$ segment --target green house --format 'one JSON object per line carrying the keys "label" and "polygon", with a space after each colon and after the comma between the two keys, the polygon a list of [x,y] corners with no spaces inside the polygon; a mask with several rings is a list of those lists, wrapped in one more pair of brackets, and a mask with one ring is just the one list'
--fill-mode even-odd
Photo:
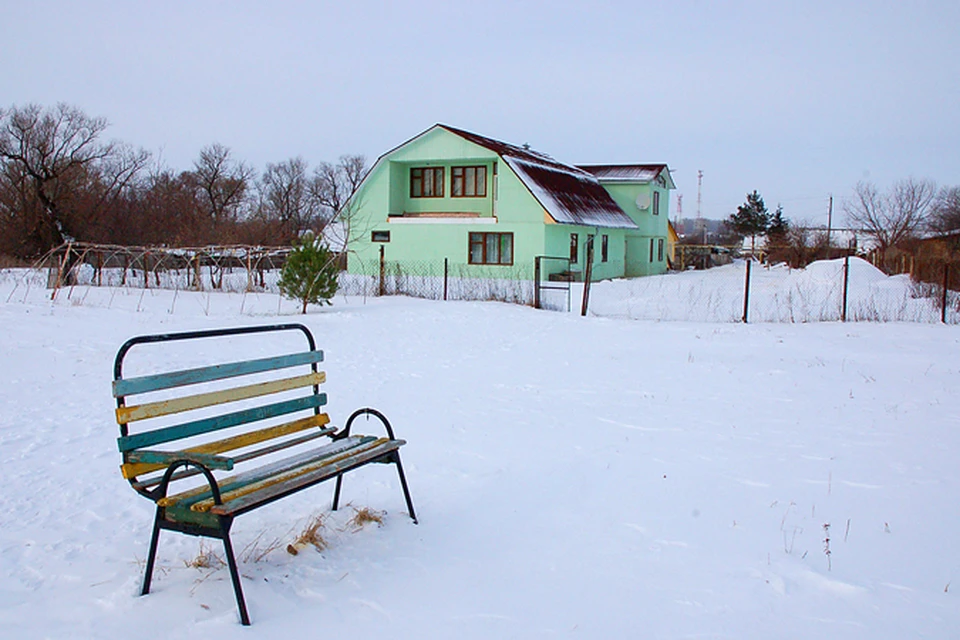
{"label": "green house", "polygon": [[667,269],[669,190],[676,188],[665,164],[571,166],[524,146],[517,146],[440,124],[436,125],[380,156],[339,218],[346,229],[349,273],[375,273],[381,260],[401,264],[447,263],[467,277],[533,278],[535,258],[542,255],[541,277],[583,279],[589,244],[593,248],[592,280],[660,274]]}

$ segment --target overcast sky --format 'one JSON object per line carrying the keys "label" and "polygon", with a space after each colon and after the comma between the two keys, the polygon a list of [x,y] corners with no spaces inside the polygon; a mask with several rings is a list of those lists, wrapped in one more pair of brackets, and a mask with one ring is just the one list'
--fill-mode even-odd
{"label": "overcast sky", "polygon": [[66,102],[110,121],[109,136],[148,149],[173,169],[189,169],[203,146],[219,141],[256,168],[301,154],[311,164],[349,153],[364,153],[370,160],[438,122],[534,148],[567,163],[665,162],[672,168],[682,203],[685,218],[697,215],[697,170],[703,170],[702,215],[711,218],[727,217],[753,188],[759,190],[771,210],[781,202],[788,218],[825,224],[829,194],[841,201],[861,179],[885,188],[901,177],[931,178],[942,185],[960,185],[960,1],[704,2],[692,0],[646,2],[484,1],[341,2],[69,1],[57,2],[0,0],[0,106]]}

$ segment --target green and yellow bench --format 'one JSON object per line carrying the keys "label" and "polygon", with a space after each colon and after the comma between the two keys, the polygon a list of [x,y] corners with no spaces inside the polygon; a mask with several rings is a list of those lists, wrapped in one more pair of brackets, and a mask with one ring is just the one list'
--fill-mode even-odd
{"label": "green and yellow bench", "polygon": [[[317,368],[324,358],[308,328],[299,323],[140,336],[123,343],[115,358],[113,392],[117,402],[116,416],[120,429],[118,444],[122,457],[121,473],[138,493],[156,502],[156,513],[141,593],[148,594],[161,529],[222,540],[242,623],[250,624],[229,532],[235,517],[329,479],[336,479],[332,508],[337,510],[344,474],[370,463],[395,463],[410,518],[417,522],[398,451],[405,441],[396,438],[387,417],[372,408],[359,409],[351,415],[342,431],[331,425],[328,415],[322,411],[327,399],[320,389],[326,374]],[[223,356],[204,359],[205,366],[177,370],[150,363],[169,361],[160,345],[172,347],[171,342],[199,351],[202,345]],[[359,416],[378,418],[387,433],[385,437],[350,434],[352,425]],[[228,353],[260,351],[273,342],[301,350],[240,361],[227,358]],[[137,376],[123,377],[124,362],[135,349]],[[296,334],[301,332],[308,349],[303,351]]]}

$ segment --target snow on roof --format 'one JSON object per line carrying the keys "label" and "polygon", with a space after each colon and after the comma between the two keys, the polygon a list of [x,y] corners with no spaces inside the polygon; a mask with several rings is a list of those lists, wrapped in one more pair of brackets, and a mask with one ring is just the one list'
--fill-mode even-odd
{"label": "snow on roof", "polygon": [[667,164],[623,164],[621,165],[578,165],[579,169],[591,173],[600,181],[649,182],[655,179],[667,168]]}
{"label": "snow on roof", "polygon": [[559,223],[614,228],[636,228],[636,224],[616,203],[593,175],[574,166],[560,162],[547,155],[528,148],[517,146],[444,125],[437,125],[444,129],[467,140],[498,153],[554,220]]}

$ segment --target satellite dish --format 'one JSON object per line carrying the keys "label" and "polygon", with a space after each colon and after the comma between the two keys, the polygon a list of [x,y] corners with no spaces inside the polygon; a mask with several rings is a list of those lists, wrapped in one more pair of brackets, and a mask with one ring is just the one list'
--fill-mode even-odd
{"label": "satellite dish", "polygon": [[647,210],[650,206],[650,197],[649,193],[644,191],[644,192],[639,193],[636,199],[636,205],[639,210]]}

